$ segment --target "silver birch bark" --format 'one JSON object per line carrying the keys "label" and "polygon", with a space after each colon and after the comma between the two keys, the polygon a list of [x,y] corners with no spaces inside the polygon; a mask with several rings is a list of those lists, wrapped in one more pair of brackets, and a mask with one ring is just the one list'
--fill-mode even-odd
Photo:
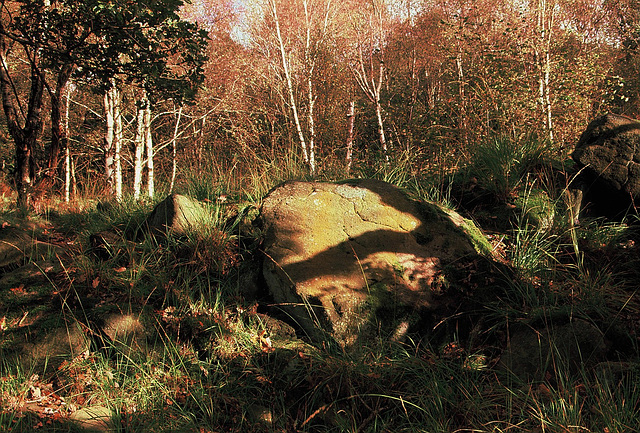
{"label": "silver birch bark", "polygon": [[70,163],[71,165],[70,151],[68,145],[65,150],[65,184],[64,189],[65,193],[64,197],[65,203],[70,203],[71,176],[71,170]]}
{"label": "silver birch bark", "polygon": [[458,77],[458,87],[460,103],[459,116],[460,116],[459,123],[460,121],[459,127],[462,134],[462,140],[465,145],[469,145],[469,135],[467,113],[466,84],[462,60],[462,53],[461,49],[456,57],[456,65]]}
{"label": "silver birch bark", "polygon": [[309,153],[309,160],[308,162],[311,176],[315,176],[316,167],[315,166],[315,134],[314,113],[313,113],[316,97],[314,96],[312,79],[315,66],[315,60],[313,58],[311,43],[311,22],[307,0],[303,0],[303,5],[305,13],[306,30],[305,47],[305,65],[307,69],[307,93],[308,103],[307,120],[309,131],[309,141],[308,145]]}
{"label": "silver birch bark", "polygon": [[121,201],[122,197],[122,179],[121,156],[122,128],[122,122],[120,108],[120,93],[115,80],[111,80],[109,89],[105,92],[104,99],[104,105],[106,124],[106,130],[104,140],[104,150],[105,176],[107,183],[109,194],[114,195],[117,201]]}
{"label": "silver birch bark", "polygon": [[177,172],[177,140],[178,134],[183,108],[181,105],[176,116],[176,121],[174,130],[171,144],[172,148],[172,172],[169,193],[171,194],[175,185],[175,180]]}
{"label": "silver birch bark", "polygon": [[[66,203],[70,203],[70,194],[71,172],[70,161],[71,163],[70,150],[68,142],[65,148],[65,179],[64,190],[65,192],[64,199]],[[72,90],[72,86],[67,86],[64,97],[66,100],[66,104],[64,114],[63,122],[63,126],[65,130],[65,136],[68,136],[69,130],[69,105],[70,95]]]}
{"label": "silver birch bark", "polygon": [[309,162],[309,158],[306,141],[302,130],[298,112],[298,109],[294,94],[293,85],[288,62],[285,50],[284,43],[281,32],[277,9],[276,0],[269,0],[270,11],[274,20],[279,47],[283,71],[285,78],[292,114],[294,122],[302,150],[304,162],[308,164]]}
{"label": "silver birch bark", "polygon": [[115,197],[118,202],[122,201],[123,195],[122,164],[121,159],[122,141],[123,135],[122,120],[120,102],[120,90],[114,85],[112,97],[113,98],[114,136],[114,165]]}
{"label": "silver birch bark", "polygon": [[104,174],[107,185],[108,193],[113,195],[114,189],[114,124],[115,126],[114,120],[112,102],[110,95],[110,90],[107,90],[103,96],[103,100],[105,115],[106,127],[105,134],[103,139],[104,143]]}
{"label": "silver birch bark", "polygon": [[[389,162],[387,143],[384,126],[383,111],[381,103],[381,91],[385,76],[384,53],[384,48],[386,40],[382,16],[382,7],[376,0],[372,1],[373,9],[372,14],[368,17],[369,27],[367,30],[369,41],[368,48],[365,47],[362,41],[358,41],[358,50],[356,64],[351,69],[357,83],[363,92],[374,105],[376,116],[380,146],[386,162]],[[373,47],[376,48],[378,58],[374,60]],[[368,53],[366,60],[363,53],[366,49]]]}
{"label": "silver birch bark", "polygon": [[149,103],[147,100],[147,106],[144,115],[144,138],[146,151],[147,173],[147,191],[150,198],[154,197],[155,190],[154,181],[154,155],[153,142],[151,130],[151,108]]}
{"label": "silver birch bark", "polygon": [[355,124],[355,102],[351,100],[347,114],[347,125],[348,123],[346,146],[346,174],[349,175],[351,170],[353,155],[354,128]]}
{"label": "silver birch bark", "polygon": [[133,191],[134,197],[136,200],[140,198],[142,185],[143,163],[143,155],[145,134],[144,127],[145,106],[140,101],[137,105],[136,118],[136,132],[134,138],[134,170]]}
{"label": "silver birch bark", "polygon": [[537,22],[536,24],[537,36],[534,40],[534,51],[535,61],[538,72],[538,97],[545,131],[550,142],[554,142],[554,131],[552,117],[551,91],[550,86],[551,64],[551,43],[555,4],[554,2],[548,3],[547,0],[538,0],[536,15]]}

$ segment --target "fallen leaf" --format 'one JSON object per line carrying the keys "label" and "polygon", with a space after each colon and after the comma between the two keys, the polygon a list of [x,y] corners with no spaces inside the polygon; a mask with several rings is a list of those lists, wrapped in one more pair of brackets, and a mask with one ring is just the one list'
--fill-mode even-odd
{"label": "fallen leaf", "polygon": [[100,282],[100,281],[99,277],[96,277],[92,282],[92,288],[96,289],[99,286]]}
{"label": "fallen leaf", "polygon": [[4,331],[4,330],[8,329],[6,325],[6,316],[3,316],[1,320],[0,318],[0,331]]}
{"label": "fallen leaf", "polygon": [[24,294],[24,284],[22,284],[17,287],[9,289],[15,294]]}
{"label": "fallen leaf", "polygon": [[2,223],[2,227],[3,229],[10,226],[10,223],[5,221],[5,222]]}
{"label": "fallen leaf", "polygon": [[117,268],[114,268],[114,271],[117,273],[121,273],[126,271],[128,269],[125,267],[121,267]]}
{"label": "fallen leaf", "polygon": [[265,352],[270,352],[274,350],[276,350],[272,347],[272,343],[270,339],[266,334],[266,331],[262,330],[259,335],[259,339],[262,351]]}

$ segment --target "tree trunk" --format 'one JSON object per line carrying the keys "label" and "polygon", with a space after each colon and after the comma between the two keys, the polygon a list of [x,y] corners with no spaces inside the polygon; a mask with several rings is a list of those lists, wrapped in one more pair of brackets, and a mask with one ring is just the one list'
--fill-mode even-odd
{"label": "tree trunk", "polygon": [[[536,15],[537,23],[537,38],[534,38],[535,44],[534,49],[535,61],[538,72],[538,97],[540,105],[544,128],[550,142],[554,142],[554,131],[552,119],[552,108],[550,92],[551,56],[551,44],[552,30],[554,18],[554,5],[548,6],[547,0],[538,0]],[[539,49],[542,48],[542,53]]]}
{"label": "tree trunk", "polygon": [[313,88],[312,84],[311,75],[309,75],[307,80],[308,88],[308,116],[309,138],[309,161],[308,161],[311,177],[315,176],[316,172],[315,151],[315,133],[314,112],[315,98],[313,94]]}
{"label": "tree trunk", "polygon": [[133,189],[134,197],[136,200],[140,198],[142,183],[143,161],[143,157],[145,134],[144,125],[145,107],[142,102],[137,104],[136,129],[136,133],[134,139],[135,152],[134,161],[134,176]]}
{"label": "tree trunk", "polygon": [[458,87],[460,103],[459,116],[459,127],[462,137],[462,141],[466,147],[469,143],[469,135],[467,114],[466,85],[462,59],[462,51],[460,51],[456,57],[456,64],[458,76]]}
{"label": "tree trunk", "polygon": [[[384,121],[382,113],[381,96],[381,92],[385,74],[384,53],[383,45],[384,47],[385,38],[381,12],[379,5],[374,3],[375,15],[370,17],[368,30],[369,44],[365,44],[361,41],[358,41],[358,48],[356,64],[351,67],[352,72],[358,85],[374,106],[376,117],[380,148],[384,156],[385,162],[389,161],[387,142],[384,127]],[[378,44],[382,47],[376,52],[375,57],[373,51],[367,48],[368,46]],[[377,62],[377,72],[375,65]]]}
{"label": "tree trunk", "polygon": [[68,122],[66,117],[68,114],[68,95],[69,81],[72,73],[75,68],[73,64],[64,64],[58,74],[55,91],[50,91],[51,105],[51,145],[49,150],[48,167],[45,177],[49,179],[49,184],[53,185],[56,177],[61,153],[68,146]]}
{"label": "tree trunk", "polygon": [[348,129],[347,130],[346,153],[346,171],[347,177],[350,173],[352,164],[353,152],[354,133],[355,117],[355,102],[351,101],[349,105],[347,116]]}
{"label": "tree trunk", "polygon": [[65,149],[65,193],[64,197],[65,203],[70,203],[71,180],[71,170],[70,163],[71,165],[70,150],[68,146]]}
{"label": "tree trunk", "polygon": [[65,140],[64,150],[65,152],[65,180],[64,184],[65,188],[65,202],[68,203],[70,202],[70,192],[71,174],[71,170],[70,163],[71,165],[70,149],[68,145],[68,140],[67,140],[69,128],[69,102],[71,91],[70,86],[66,86],[64,94],[65,106],[63,122],[62,122]]}
{"label": "tree trunk", "polygon": [[181,105],[176,116],[176,121],[173,135],[172,140],[172,172],[169,193],[172,194],[175,184],[175,180],[177,172],[177,141],[179,126],[181,119],[183,109],[182,105]]}
{"label": "tree trunk", "polygon": [[[6,38],[4,26],[0,19],[0,92],[8,131],[15,143],[16,185],[18,194],[17,206],[28,209],[32,207],[32,194],[35,172],[35,164],[33,156],[33,150],[42,129],[42,113],[44,82],[37,66],[39,61],[38,50],[29,53],[32,57],[31,74],[31,83],[29,93],[29,99],[26,114],[22,109],[17,98],[17,92],[10,77],[7,59],[8,53],[11,47]],[[20,124],[19,111],[25,120],[23,128]]]}
{"label": "tree trunk", "polygon": [[376,115],[378,126],[379,139],[381,147],[385,160],[385,162],[389,162],[389,159],[387,146],[387,142],[385,134],[382,113],[382,108],[380,99],[381,97],[381,88],[383,80],[384,74],[384,63],[381,59],[379,66],[379,77],[377,86],[375,92],[375,103]]}
{"label": "tree trunk", "polygon": [[304,163],[309,163],[309,157],[305,138],[301,126],[298,113],[298,108],[295,99],[292,81],[288,63],[286,56],[283,38],[282,38],[276,4],[275,0],[270,0],[271,12],[274,19],[276,29],[276,33],[278,40],[281,59],[285,79],[294,122],[300,143],[303,154]]}
{"label": "tree trunk", "polygon": [[120,103],[121,103],[120,92],[117,86],[112,87],[112,96],[113,102],[112,106],[113,110],[114,134],[113,138],[114,140],[113,147],[114,145],[114,175],[115,197],[118,202],[122,201],[123,197],[123,190],[122,167],[121,157],[122,145],[122,119]]}
{"label": "tree trunk", "polygon": [[112,196],[115,192],[115,187],[114,176],[115,170],[114,163],[115,151],[114,147],[115,123],[112,93],[111,89],[108,89],[103,96],[104,111],[105,113],[106,128],[103,140],[104,144],[103,150],[104,154],[104,172],[107,188],[107,193]]}
{"label": "tree trunk", "polygon": [[145,144],[147,159],[147,186],[149,198],[153,198],[155,193],[154,178],[154,152],[151,128],[151,109],[149,101],[147,99],[147,104],[144,116],[144,132]]}

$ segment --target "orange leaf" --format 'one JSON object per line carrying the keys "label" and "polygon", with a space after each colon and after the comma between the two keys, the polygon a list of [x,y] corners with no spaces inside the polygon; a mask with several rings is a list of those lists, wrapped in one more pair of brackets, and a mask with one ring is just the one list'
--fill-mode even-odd
{"label": "orange leaf", "polygon": [[114,271],[117,273],[121,273],[126,271],[128,269],[125,267],[121,267],[117,268],[114,268]]}
{"label": "orange leaf", "polygon": [[24,292],[24,284],[22,284],[17,287],[9,289],[15,294],[23,294]]}
{"label": "orange leaf", "polygon": [[92,286],[95,290],[99,285],[100,281],[99,277],[96,277],[92,282]]}
{"label": "orange leaf", "polygon": [[6,322],[6,316],[3,316],[0,320],[0,331],[3,331],[7,329]]}

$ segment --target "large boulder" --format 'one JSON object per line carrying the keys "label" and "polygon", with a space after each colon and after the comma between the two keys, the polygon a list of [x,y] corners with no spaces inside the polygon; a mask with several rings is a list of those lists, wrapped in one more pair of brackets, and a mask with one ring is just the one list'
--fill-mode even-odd
{"label": "large boulder", "polygon": [[624,116],[613,114],[608,114],[592,121],[581,136],[572,157],[576,164],[577,171],[579,175],[573,183],[574,187],[582,193],[581,201],[583,206],[591,203],[594,212],[601,215],[614,216],[626,212],[631,204],[640,198],[640,122]]}
{"label": "large boulder", "polygon": [[473,238],[479,247],[486,248],[488,244],[477,228],[454,212],[445,210],[434,204],[412,200],[402,190],[387,183],[371,180],[357,180],[338,184],[314,182],[294,182],[286,183],[272,190],[263,201],[260,217],[265,236],[263,273],[270,295],[312,340],[332,340],[345,347],[365,342],[381,333],[392,338],[399,338],[414,324],[422,322],[426,313],[459,303],[451,276],[480,257],[474,246]]}

